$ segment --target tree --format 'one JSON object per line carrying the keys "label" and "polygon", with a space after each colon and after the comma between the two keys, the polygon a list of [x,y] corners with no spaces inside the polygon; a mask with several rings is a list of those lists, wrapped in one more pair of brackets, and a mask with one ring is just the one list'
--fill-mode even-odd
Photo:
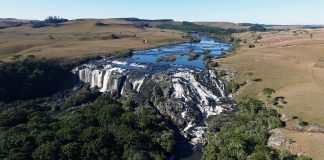
{"label": "tree", "polygon": [[80,148],[81,148],[79,144],[77,143],[71,143],[67,144],[63,146],[62,147],[61,156],[65,158],[63,159],[69,159],[71,160],[76,159],[74,160],[78,159],[79,159],[80,153]]}
{"label": "tree", "polygon": [[21,60],[22,56],[23,55],[14,55],[14,57],[13,55],[11,59],[15,61],[17,61]]}
{"label": "tree", "polygon": [[57,160],[59,156],[59,144],[56,142],[49,142],[44,144],[43,144],[38,147],[34,152],[33,154],[33,158],[37,160]]}
{"label": "tree", "polygon": [[262,90],[262,94],[266,97],[266,101],[268,105],[269,104],[272,97],[272,94],[276,93],[275,92],[275,90],[271,88],[265,88]]}
{"label": "tree", "polygon": [[268,30],[262,25],[259,24],[256,24],[252,25],[249,29],[250,31],[257,32],[264,32]]}

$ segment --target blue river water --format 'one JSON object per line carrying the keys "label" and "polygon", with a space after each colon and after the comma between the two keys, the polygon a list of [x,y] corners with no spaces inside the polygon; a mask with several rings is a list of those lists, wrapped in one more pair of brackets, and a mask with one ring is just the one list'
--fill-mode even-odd
{"label": "blue river water", "polygon": [[[191,42],[166,45],[162,46],[159,48],[155,48],[146,50],[136,51],[134,52],[132,57],[124,59],[123,61],[131,63],[149,64],[163,66],[167,65],[185,67],[197,68],[204,69],[205,65],[203,60],[204,54],[203,55],[204,50],[210,51],[210,55],[217,57],[224,51],[227,51],[230,47],[230,45],[223,43],[221,43],[210,37],[209,36],[199,35],[199,37],[201,40],[200,42],[196,42],[190,43]],[[157,62],[157,59],[161,57],[173,57],[177,59],[172,62]],[[190,53],[200,54],[200,57],[194,60],[188,60]]]}

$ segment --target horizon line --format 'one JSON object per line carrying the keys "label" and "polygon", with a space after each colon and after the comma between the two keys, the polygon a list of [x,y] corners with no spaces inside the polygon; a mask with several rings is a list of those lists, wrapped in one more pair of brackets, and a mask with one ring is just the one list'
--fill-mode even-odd
{"label": "horizon line", "polygon": [[[274,26],[324,26],[324,24],[275,24],[267,23],[249,22],[241,22],[223,21],[209,20],[203,21],[195,20],[191,21],[183,20],[179,20],[171,18],[163,18],[151,19],[147,18],[131,17],[111,17],[101,18],[91,17],[88,17],[84,18],[64,18],[73,21],[71,20],[89,19],[99,19],[97,20],[104,19],[122,19],[131,18],[135,18],[143,20],[171,20],[175,22],[191,22],[195,23],[204,22],[210,23],[215,22],[225,23],[244,24],[244,23],[251,24],[271,25]],[[11,19],[22,20],[26,20],[33,21],[33,20],[37,21],[41,21],[45,19],[46,17],[43,19],[32,19],[26,18],[8,17],[0,17],[0,19]],[[58,16],[58,17],[63,18],[65,17]],[[48,15],[47,17],[49,17]]]}

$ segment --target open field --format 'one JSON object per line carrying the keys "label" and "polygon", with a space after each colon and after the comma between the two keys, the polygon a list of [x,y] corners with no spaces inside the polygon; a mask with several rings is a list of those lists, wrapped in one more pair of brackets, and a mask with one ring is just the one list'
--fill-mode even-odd
{"label": "open field", "polygon": [[277,148],[279,149],[288,150],[292,152],[294,154],[302,154],[307,155],[311,157],[315,160],[322,160],[324,156],[324,134],[322,133],[316,133],[302,132],[283,129],[282,130],[283,134],[285,135],[285,139],[289,140],[289,139],[293,140],[293,142],[284,146]]}
{"label": "open field", "polygon": [[[33,28],[30,26],[25,26],[3,29],[0,30],[0,60],[7,60],[14,55],[34,55],[38,57],[74,59],[110,54],[114,51],[124,51],[132,49],[140,49],[154,47],[163,44],[185,41],[184,33],[172,30],[163,30],[152,28],[146,28],[138,27],[131,22],[123,20],[109,19],[102,20],[88,19],[83,20],[75,20],[67,22],[55,27],[53,26],[38,28]],[[95,23],[99,21],[103,22],[106,25],[100,26],[96,26]]]}
{"label": "open field", "polygon": [[[324,29],[293,30],[282,32],[248,33],[237,34],[236,37],[242,39],[241,46],[236,53],[230,55],[226,58],[218,60],[225,67],[234,68],[237,73],[236,82],[241,83],[245,81],[248,83],[241,88],[236,96],[238,97],[249,96],[256,96],[260,98],[264,98],[261,93],[262,89],[268,87],[276,90],[275,96],[283,96],[288,103],[280,107],[275,107],[279,112],[289,117],[296,116],[309,123],[318,124],[324,126],[324,36]],[[313,140],[307,138],[313,138],[310,136],[303,136],[304,141],[313,141],[320,144],[309,145],[308,147],[314,147],[318,145],[323,146],[324,139]],[[261,82],[250,81],[257,78],[262,79]],[[318,158],[317,153],[310,153],[314,158]],[[305,134],[291,132],[291,135],[299,135]],[[256,48],[250,48],[249,44],[254,44]],[[315,149],[306,147],[304,151]],[[322,154],[320,158],[324,158]]]}

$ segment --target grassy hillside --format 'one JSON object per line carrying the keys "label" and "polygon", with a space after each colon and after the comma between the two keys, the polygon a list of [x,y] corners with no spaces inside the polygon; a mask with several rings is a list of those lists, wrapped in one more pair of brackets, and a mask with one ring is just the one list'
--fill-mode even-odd
{"label": "grassy hillside", "polygon": [[[236,37],[242,40],[240,49],[236,53],[231,55],[224,59],[218,60],[224,67],[233,68],[238,74],[235,80],[239,83],[248,82],[238,91],[237,97],[249,96],[253,95],[265,99],[261,92],[263,88],[273,88],[277,92],[272,97],[283,96],[288,103],[281,106],[273,106],[282,114],[289,118],[293,117],[295,118],[299,117],[299,121],[305,121],[311,124],[318,124],[324,126],[323,110],[324,98],[324,53],[324,29],[300,29],[281,32],[247,33],[236,34]],[[308,141],[307,133],[299,133],[304,135],[304,140],[299,141],[300,149],[304,145],[303,141]],[[304,146],[304,152],[316,149],[308,148],[315,145]],[[319,157],[314,152],[310,153],[314,157]],[[322,143],[323,140],[317,139],[320,141],[311,141]],[[259,81],[252,81],[259,78]]]}
{"label": "grassy hillside", "polygon": [[0,18],[0,29],[8,28],[13,27],[25,26],[26,25],[31,25],[32,21],[30,20],[23,20],[11,18]]}
{"label": "grassy hillside", "polygon": [[[37,28],[33,28],[30,26],[25,26],[3,29],[0,30],[0,60],[8,60],[14,55],[34,55],[38,57],[74,59],[110,54],[114,51],[123,51],[133,49],[140,49],[152,47],[164,44],[185,41],[183,33],[179,31],[155,29],[156,28],[144,28],[130,21],[119,19],[107,19],[103,20],[89,19],[77,20],[69,21],[60,25]],[[94,25],[97,22],[102,22],[103,25],[99,26]]]}

